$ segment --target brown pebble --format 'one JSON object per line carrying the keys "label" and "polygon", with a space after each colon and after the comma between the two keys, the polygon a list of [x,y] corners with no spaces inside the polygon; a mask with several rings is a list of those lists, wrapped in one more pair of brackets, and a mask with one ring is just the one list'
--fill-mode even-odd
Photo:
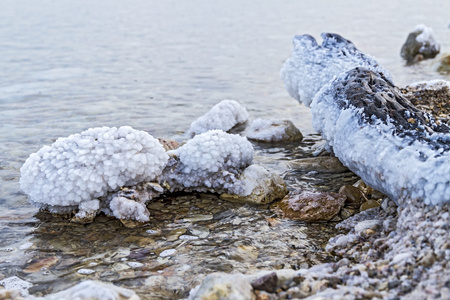
{"label": "brown pebble", "polygon": [[376,233],[376,231],[372,229],[368,229],[365,231],[366,235],[372,235]]}
{"label": "brown pebble", "polygon": [[360,206],[360,211],[364,211],[371,208],[379,207],[380,205],[377,201],[373,200],[369,200],[365,202]]}
{"label": "brown pebble", "polygon": [[271,293],[275,292],[276,288],[277,288],[278,278],[276,272],[271,273],[263,276],[257,279],[251,283],[252,287],[256,290],[262,290]]}

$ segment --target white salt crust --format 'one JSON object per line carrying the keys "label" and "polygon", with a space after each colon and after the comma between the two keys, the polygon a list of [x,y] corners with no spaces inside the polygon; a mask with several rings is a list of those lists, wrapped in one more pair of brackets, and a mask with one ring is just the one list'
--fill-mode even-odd
{"label": "white salt crust", "polygon": [[223,100],[212,107],[210,111],[205,114],[192,123],[188,132],[192,136],[200,134],[206,132],[210,130],[219,129],[224,131],[228,131],[234,127],[239,124],[244,123],[248,120],[249,115],[246,109],[235,100]]}
{"label": "white salt crust", "polygon": [[167,152],[172,157],[169,161],[168,167],[164,170],[163,179],[170,187],[170,191],[197,191],[239,194],[239,188],[235,183],[240,174],[245,168],[251,164],[253,157],[253,148],[250,142],[244,137],[237,135],[226,133],[220,130],[213,130],[196,136],[180,148]]}
{"label": "white salt crust", "polygon": [[382,74],[392,82],[391,75],[370,56],[361,52],[349,41],[336,34],[328,34],[322,33],[323,40],[322,45],[318,45],[315,39],[310,35],[295,36],[293,40],[293,49],[292,56],[286,60],[281,70],[281,77],[289,94],[294,98],[309,107],[315,95],[321,87],[340,74],[356,67],[361,66]]}
{"label": "white salt crust", "polygon": [[60,138],[50,146],[45,146],[35,153],[31,154],[22,167],[20,182],[21,188],[29,197],[30,201],[39,207],[44,208],[56,213],[65,207],[78,206],[83,210],[98,210],[99,203],[93,200],[106,196],[108,192],[116,191],[123,186],[129,186],[145,181],[154,181],[161,173],[168,160],[168,156],[160,143],[145,131],[139,131],[127,126],[118,128],[112,127],[91,128],[79,134],[73,134],[66,138]]}
{"label": "white salt crust", "polygon": [[[311,105],[311,110],[313,117],[313,125],[327,141],[343,164],[360,176],[368,185],[384,193],[399,204],[407,198],[420,199],[426,204],[441,204],[450,202],[450,151],[435,150],[425,142],[407,137],[400,138],[392,132],[396,127],[392,124],[386,125],[380,121],[373,125],[361,121],[360,110],[352,106],[348,109],[341,110],[337,104],[336,94],[341,95],[334,90],[334,80],[323,87],[315,97]],[[440,136],[441,140],[450,140],[450,135],[435,132],[434,136]],[[335,79],[338,81],[344,78],[344,74]],[[339,99],[347,102],[345,98]],[[423,157],[428,157],[424,161]]]}

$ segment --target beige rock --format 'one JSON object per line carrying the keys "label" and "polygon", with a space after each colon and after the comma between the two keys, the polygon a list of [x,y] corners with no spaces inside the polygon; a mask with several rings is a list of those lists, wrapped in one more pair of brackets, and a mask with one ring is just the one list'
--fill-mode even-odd
{"label": "beige rock", "polygon": [[191,290],[188,300],[254,300],[255,298],[252,287],[247,277],[241,274],[212,273],[207,276],[201,285]]}
{"label": "beige rock", "polygon": [[274,121],[262,119],[255,119],[251,124],[247,131],[247,138],[263,142],[270,142],[293,141],[299,141],[303,139],[303,137],[299,129],[298,130],[291,121],[287,120],[280,120]]}
{"label": "beige rock", "polygon": [[110,283],[106,283],[97,281],[86,280],[68,289],[59,292],[54,294],[48,295],[42,299],[47,300],[55,300],[59,299],[72,300],[101,300],[105,299],[118,300],[139,300],[140,298],[134,291],[116,286]]}
{"label": "beige rock", "polygon": [[337,193],[313,192],[301,192],[296,194],[292,193],[287,196],[282,200],[271,207],[275,210],[274,211],[286,218],[308,222],[314,222],[329,221],[340,212],[345,202],[346,198],[345,196]]}
{"label": "beige rock", "polygon": [[345,185],[340,188],[339,193],[344,195],[347,197],[346,204],[348,206],[354,207],[357,208],[361,205],[362,199],[362,191],[359,189],[351,185]]}
{"label": "beige rock", "polygon": [[377,201],[373,200],[369,200],[365,202],[360,206],[360,211],[363,211],[371,208],[375,208],[380,206],[380,205]]}
{"label": "beige rock", "polygon": [[282,199],[288,192],[286,185],[282,178],[274,172],[271,172],[264,168],[258,165],[251,165],[244,170],[239,179],[243,186],[244,191],[243,195],[236,195],[224,194],[220,195],[221,198],[228,201],[248,203],[260,205],[268,204],[278,199]]}

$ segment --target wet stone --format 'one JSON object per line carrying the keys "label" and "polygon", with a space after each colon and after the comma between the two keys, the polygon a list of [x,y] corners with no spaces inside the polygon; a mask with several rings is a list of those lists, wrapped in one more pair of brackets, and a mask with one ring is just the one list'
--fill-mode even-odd
{"label": "wet stone", "polygon": [[336,193],[312,192],[303,192],[299,193],[292,193],[279,202],[273,205],[272,208],[275,212],[286,218],[308,222],[313,222],[330,221],[338,214],[344,205],[346,198],[346,196]]}
{"label": "wet stone", "polygon": [[369,200],[365,202],[360,206],[360,211],[364,211],[369,209],[378,207],[381,205],[375,200]]}
{"label": "wet stone", "polygon": [[262,290],[271,293],[275,292],[277,287],[278,281],[278,277],[276,272],[272,272],[272,273],[266,275],[259,278],[255,280],[251,283],[252,287],[256,290]]}

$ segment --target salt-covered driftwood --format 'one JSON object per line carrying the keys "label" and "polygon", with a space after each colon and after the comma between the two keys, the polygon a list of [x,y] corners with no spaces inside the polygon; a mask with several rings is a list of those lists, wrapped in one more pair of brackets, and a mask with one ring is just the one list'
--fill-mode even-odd
{"label": "salt-covered driftwood", "polygon": [[[450,130],[445,124],[439,124],[429,115],[418,110],[404,97],[387,77],[370,63],[371,68],[361,67],[343,70],[344,72],[323,86],[314,97],[310,105],[313,117],[313,125],[327,141],[338,158],[350,169],[360,176],[363,180],[374,188],[383,192],[400,205],[405,198],[419,199],[428,204],[450,203]],[[284,66],[284,74],[285,82],[288,87],[291,82],[290,77],[301,78],[305,67],[298,69]],[[319,74],[308,74],[309,78],[323,77]],[[308,86],[304,83],[295,87]],[[303,63],[309,63],[306,58]],[[287,66],[291,64],[288,59]]]}

